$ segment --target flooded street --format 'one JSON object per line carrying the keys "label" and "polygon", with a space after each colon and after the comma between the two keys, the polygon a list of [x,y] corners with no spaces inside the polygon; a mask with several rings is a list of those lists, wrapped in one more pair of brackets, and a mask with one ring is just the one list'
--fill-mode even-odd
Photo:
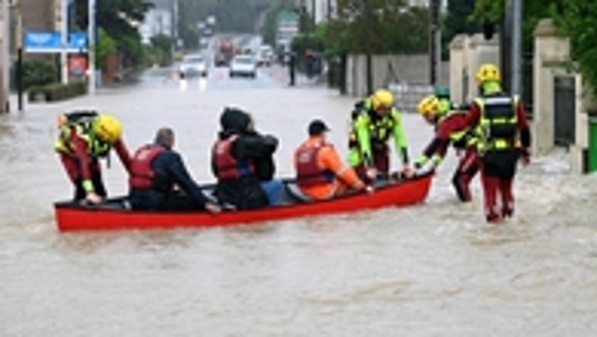
{"label": "flooded street", "polygon": [[[297,87],[288,87],[282,68],[261,69],[257,79],[229,79],[224,68],[217,68],[204,80],[191,79],[183,85],[167,78],[167,71],[153,69],[137,84],[117,90],[102,90],[94,97],[85,97],[54,104],[28,104],[26,112],[0,116],[0,331],[0,336],[469,336],[595,336],[597,332],[597,226],[593,213],[597,200],[597,176],[570,174],[560,154],[534,159],[530,167],[521,170],[516,183],[517,215],[509,222],[496,227],[484,224],[478,177],[473,184],[474,203],[459,204],[449,183],[456,162],[452,152],[437,174],[427,203],[416,207],[309,218],[228,228],[77,233],[59,234],[54,223],[52,202],[70,198],[72,188],[53,150],[58,113],[75,109],[96,108],[119,117],[125,128],[124,139],[130,151],[151,140],[159,127],[171,126],[177,134],[177,145],[195,179],[203,183],[212,182],[208,155],[219,125],[219,115],[224,105],[236,105],[253,112],[259,131],[278,135],[281,145],[276,155],[279,177],[292,175],[292,155],[295,147],[306,137],[306,126],[313,117],[322,117],[332,129],[330,139],[341,153],[346,154],[347,119],[354,100],[300,78]],[[403,114],[412,158],[418,156],[433,132],[417,114]],[[115,154],[109,167],[103,169],[110,195],[126,194],[127,177]]]}

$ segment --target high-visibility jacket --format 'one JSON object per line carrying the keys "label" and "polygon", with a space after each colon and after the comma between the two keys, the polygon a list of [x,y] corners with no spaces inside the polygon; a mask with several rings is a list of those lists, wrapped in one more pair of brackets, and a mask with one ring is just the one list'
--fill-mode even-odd
{"label": "high-visibility jacket", "polygon": [[518,98],[509,96],[503,93],[495,93],[497,94],[487,95],[474,100],[481,110],[481,114],[479,123],[480,133],[480,140],[478,144],[478,149],[481,153],[488,151],[498,151],[510,149],[519,146],[518,141],[518,120],[516,108],[518,104]]}
{"label": "high-visibility jacket", "polygon": [[64,114],[60,118],[60,134],[55,144],[56,152],[74,155],[75,150],[72,140],[72,133],[75,133],[75,136],[81,138],[87,144],[87,154],[92,157],[96,158],[106,156],[111,148],[111,145],[103,141],[96,137],[93,131],[93,124],[98,116],[98,112],[91,111],[87,112],[77,112]]}
{"label": "high-visibility jacket", "polygon": [[351,148],[358,148],[358,151],[352,151],[349,158],[351,166],[356,167],[362,160],[367,167],[373,166],[373,160],[372,151],[376,148],[386,144],[390,137],[394,137],[395,147],[398,155],[406,165],[409,161],[407,147],[407,140],[404,131],[400,111],[393,107],[387,115],[380,116],[372,109],[372,105],[369,98],[357,104],[352,114],[352,121],[351,130],[349,135]]}

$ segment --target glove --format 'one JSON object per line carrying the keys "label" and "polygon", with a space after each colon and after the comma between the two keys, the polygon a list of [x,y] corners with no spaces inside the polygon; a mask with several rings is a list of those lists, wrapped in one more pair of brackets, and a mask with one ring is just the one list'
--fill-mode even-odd
{"label": "glove", "polygon": [[368,168],[366,171],[366,175],[369,179],[374,180],[377,178],[378,172],[376,168]]}
{"label": "glove", "polygon": [[[412,178],[414,174],[414,170],[410,167],[411,166],[405,165],[400,172],[400,176],[407,179],[410,178]],[[416,167],[416,164],[415,165]]]}

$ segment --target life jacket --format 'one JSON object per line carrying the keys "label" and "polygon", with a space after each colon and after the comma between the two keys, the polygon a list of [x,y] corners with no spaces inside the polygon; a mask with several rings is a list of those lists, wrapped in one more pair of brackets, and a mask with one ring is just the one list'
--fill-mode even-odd
{"label": "life jacket", "polygon": [[319,152],[326,146],[331,146],[327,144],[322,143],[317,146],[304,146],[298,149],[295,153],[295,160],[298,184],[305,186],[307,186],[328,183],[332,182],[335,176],[333,172],[327,169],[321,169],[318,164]]}
{"label": "life jacket", "polygon": [[158,155],[167,150],[163,147],[158,145],[145,145],[137,150],[131,161],[129,184],[132,188],[139,189],[150,189],[155,186],[154,182],[155,174],[152,167],[152,163]]}
{"label": "life jacket", "polygon": [[212,149],[212,154],[215,159],[215,164],[218,180],[227,180],[236,179],[249,176],[255,173],[255,168],[252,163],[244,164],[240,164],[236,158],[232,154],[232,146],[239,136],[235,135],[224,139],[218,140],[214,145]]}
{"label": "life jacket", "polygon": [[352,119],[352,124],[351,131],[349,136],[352,141],[357,141],[355,122],[360,118],[365,118],[367,121],[366,126],[368,129],[372,146],[385,144],[392,134],[397,122],[396,114],[399,112],[394,108],[385,116],[379,116],[373,109],[370,99],[366,99],[357,103],[351,115]]}
{"label": "life jacket", "polygon": [[518,101],[518,97],[511,97],[503,93],[498,93],[479,98],[475,100],[481,109],[481,114],[479,126],[480,127],[481,137],[478,147],[480,152],[493,151],[501,151],[513,148],[517,146],[518,129],[517,123],[518,123],[516,108]]}
{"label": "life jacket", "polygon": [[60,116],[59,119],[58,125],[60,129],[60,134],[55,144],[55,150],[60,153],[74,154],[74,149],[71,140],[72,132],[74,132],[87,143],[87,154],[95,158],[107,156],[112,146],[96,137],[93,130],[93,124],[96,118],[99,114],[94,111],[76,111],[78,112],[66,113]]}

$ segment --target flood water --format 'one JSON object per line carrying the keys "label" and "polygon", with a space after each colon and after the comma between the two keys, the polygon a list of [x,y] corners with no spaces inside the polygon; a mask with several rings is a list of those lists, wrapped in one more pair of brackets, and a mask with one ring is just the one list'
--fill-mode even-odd
{"label": "flood water", "polygon": [[[292,151],[306,136],[306,127],[311,117],[321,117],[331,126],[331,141],[345,154],[346,120],[354,100],[305,81],[293,88],[287,87],[282,69],[263,70],[256,80],[228,79],[224,70],[212,72],[207,80],[190,80],[184,86],[155,72],[136,85],[115,90],[101,90],[97,95],[54,104],[28,104],[26,111],[0,117],[0,336],[593,336],[597,334],[597,228],[593,211],[597,201],[596,176],[572,174],[562,160],[564,153],[534,159],[530,167],[521,170],[516,183],[517,216],[502,226],[489,226],[484,223],[478,179],[473,184],[475,202],[463,205],[457,201],[449,183],[456,160],[451,154],[439,171],[427,202],[417,207],[362,212],[349,215],[325,216],[228,228],[76,233],[58,233],[53,217],[52,202],[69,198],[73,190],[52,148],[56,133],[56,117],[60,112],[91,107],[114,114],[125,124],[125,140],[131,151],[152,139],[157,128],[171,125],[177,133],[177,146],[196,180],[210,183],[209,150],[217,130],[219,113],[225,105],[237,105],[252,111],[260,131],[277,135],[282,143],[276,157],[280,176],[292,175]],[[403,115],[412,156],[417,156],[431,135],[431,129],[416,115]],[[126,193],[126,174],[115,155],[109,168],[104,167],[105,180],[112,195]]]}

